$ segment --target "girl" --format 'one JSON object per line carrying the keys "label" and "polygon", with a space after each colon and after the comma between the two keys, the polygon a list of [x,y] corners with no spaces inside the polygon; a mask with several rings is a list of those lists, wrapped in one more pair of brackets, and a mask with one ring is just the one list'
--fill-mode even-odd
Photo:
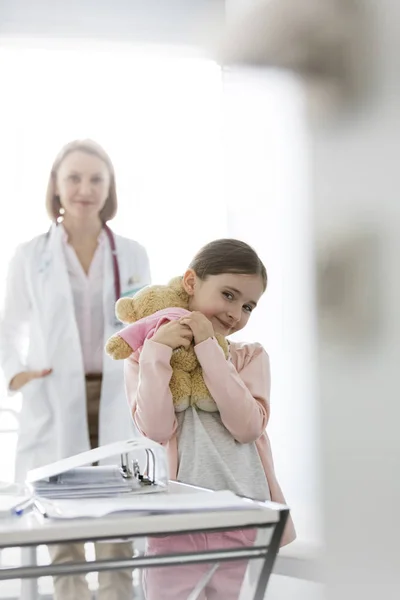
{"label": "girl", "polygon": [[[135,354],[125,363],[125,377],[127,392],[136,425],[144,435],[166,446],[169,458],[170,477],[185,483],[219,490],[228,489],[248,497],[286,503],[275,476],[269,441],[265,430],[269,419],[270,372],[268,355],[260,344],[230,343],[230,356],[228,362],[214,337],[216,332],[227,336],[243,329],[267,286],[266,269],[255,251],[245,243],[232,239],[221,239],[208,244],[199,251],[183,276],[182,283],[190,298],[190,315],[160,328],[152,339],[146,341],[139,357]],[[170,362],[173,350],[181,346],[188,347],[193,340],[205,382],[220,412],[210,413],[190,408],[175,415],[169,384],[172,372]],[[186,599],[208,567],[204,565],[188,565],[176,568],[151,569],[145,574],[144,583],[147,600]],[[254,533],[245,531],[148,539],[148,554],[234,546],[239,544],[250,545],[254,540]],[[246,565],[233,562],[221,564],[205,590],[207,600],[236,599],[239,595]],[[282,544],[287,544],[295,538],[294,525],[289,520]]]}

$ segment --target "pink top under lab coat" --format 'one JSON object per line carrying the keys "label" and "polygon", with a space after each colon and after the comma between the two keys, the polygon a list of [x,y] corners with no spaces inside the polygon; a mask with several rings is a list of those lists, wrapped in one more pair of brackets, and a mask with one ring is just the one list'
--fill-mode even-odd
{"label": "pink top under lab coat", "polygon": [[88,273],[85,273],[73,247],[69,244],[67,231],[61,225],[63,232],[62,241],[67,270],[70,282],[75,312],[76,321],[80,338],[85,374],[102,373],[103,369],[104,347],[104,308],[103,303],[104,267],[105,244],[107,239],[103,229],[98,238],[98,245],[94,254]]}

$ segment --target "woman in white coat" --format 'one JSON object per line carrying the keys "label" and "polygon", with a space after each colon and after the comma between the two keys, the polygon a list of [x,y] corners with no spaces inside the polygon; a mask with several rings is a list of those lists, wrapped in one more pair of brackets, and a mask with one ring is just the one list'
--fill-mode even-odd
{"label": "woman in white coat", "polygon": [[[11,392],[21,391],[23,398],[17,447],[16,480],[23,480],[28,470],[75,454],[97,446],[132,437],[135,433],[124,392],[122,361],[113,361],[103,354],[104,343],[121,325],[116,322],[114,308],[116,299],[150,283],[149,263],[145,249],[136,242],[113,234],[106,223],[116,215],[117,201],[114,171],[110,158],[99,145],[89,140],[71,142],[61,150],[52,166],[45,205],[53,224],[49,231],[20,246],[10,264],[0,331],[0,361]],[[106,572],[99,575],[99,598],[110,600],[127,600],[132,598],[131,572]],[[55,578],[55,597],[59,600],[91,598],[84,575]],[[54,562],[84,560],[83,544],[51,546],[49,550]],[[96,544],[97,558],[132,556],[132,544]]]}

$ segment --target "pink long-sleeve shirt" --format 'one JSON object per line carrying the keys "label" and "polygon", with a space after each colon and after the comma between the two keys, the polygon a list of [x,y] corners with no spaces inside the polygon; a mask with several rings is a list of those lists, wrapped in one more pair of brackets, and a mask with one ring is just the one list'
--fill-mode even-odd
{"label": "pink long-sleeve shirt", "polygon": [[[230,343],[230,360],[227,361],[222,350],[214,338],[210,338],[195,346],[196,355],[203,370],[204,380],[219,409],[221,419],[223,424],[238,443],[255,443],[265,472],[272,500],[276,502],[285,504],[285,500],[275,474],[270,442],[266,432],[270,411],[269,397],[270,391],[270,371],[268,355],[260,344]],[[142,434],[166,447],[169,461],[170,477],[176,480],[178,469],[178,459],[177,420],[169,387],[172,370],[170,363],[172,351],[168,346],[147,339],[140,354],[136,353],[125,361],[125,386],[135,422]],[[294,523],[289,518],[281,545],[289,543],[295,539]]]}

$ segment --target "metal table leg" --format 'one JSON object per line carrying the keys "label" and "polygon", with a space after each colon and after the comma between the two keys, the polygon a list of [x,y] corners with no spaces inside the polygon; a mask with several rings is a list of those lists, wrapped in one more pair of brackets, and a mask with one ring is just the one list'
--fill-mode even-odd
{"label": "metal table leg", "polygon": [[[38,600],[39,596],[38,589],[38,579],[22,579],[21,584],[21,600]],[[29,546],[31,547],[21,548],[21,561],[23,565],[37,566],[37,546]]]}

